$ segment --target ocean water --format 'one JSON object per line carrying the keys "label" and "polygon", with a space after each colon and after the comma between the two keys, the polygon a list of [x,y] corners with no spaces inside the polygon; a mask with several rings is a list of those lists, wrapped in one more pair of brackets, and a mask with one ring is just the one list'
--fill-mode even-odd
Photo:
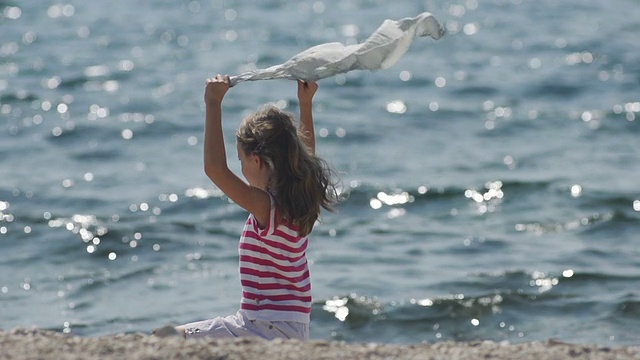
{"label": "ocean water", "polygon": [[[237,241],[247,214],[229,201],[206,179],[202,169],[203,88],[206,77],[278,64],[312,45],[331,41],[362,42],[385,18],[398,19],[430,10],[446,27],[448,34],[440,40],[419,39],[394,67],[376,72],[354,72],[321,81],[315,104],[318,151],[340,175],[345,200],[315,228],[308,253],[313,281],[312,338],[359,342],[410,343],[482,339],[515,343],[549,339],[614,346],[637,345],[640,341],[640,134],[640,4],[630,0],[566,0],[286,1],[282,0],[26,1],[0,1],[0,328],[37,327],[87,336],[140,331],[234,313],[238,306]],[[297,113],[295,82],[280,80],[240,84],[225,98],[225,127],[232,168],[238,170],[233,148],[233,132],[241,118],[267,101]]]}

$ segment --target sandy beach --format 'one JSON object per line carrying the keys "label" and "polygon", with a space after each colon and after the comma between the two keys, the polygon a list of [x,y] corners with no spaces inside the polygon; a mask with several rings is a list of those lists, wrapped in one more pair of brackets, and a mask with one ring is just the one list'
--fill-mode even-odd
{"label": "sandy beach", "polygon": [[531,359],[539,360],[552,359],[640,359],[640,347],[611,348],[594,345],[576,345],[552,341],[517,344],[505,344],[486,341],[468,342],[446,342],[430,344],[406,345],[390,345],[371,343],[351,343],[324,341],[307,341],[283,340],[267,341],[251,338],[223,340],[185,340],[175,336],[169,337],[159,337],[140,333],[111,335],[98,337],[83,337],[36,329],[16,329],[9,331],[0,331],[0,358],[5,359],[212,359],[238,360],[269,359],[366,359],[370,360],[387,359]]}

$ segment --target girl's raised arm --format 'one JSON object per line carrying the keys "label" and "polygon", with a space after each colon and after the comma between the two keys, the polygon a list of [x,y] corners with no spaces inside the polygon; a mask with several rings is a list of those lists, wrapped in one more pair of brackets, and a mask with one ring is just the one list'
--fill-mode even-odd
{"label": "girl's raised arm", "polygon": [[298,80],[298,96],[300,111],[300,132],[304,135],[302,140],[307,146],[311,154],[315,156],[315,136],[312,111],[312,103],[313,97],[318,88],[318,83],[311,81],[306,81]]}
{"label": "girl's raised arm", "polygon": [[205,92],[206,113],[205,118],[204,151],[204,167],[206,175],[211,179],[222,192],[237,204],[254,215],[260,225],[264,226],[268,220],[270,208],[270,197],[265,191],[252,186],[241,179],[228,168],[222,129],[222,101],[230,86],[230,80],[228,76],[217,75],[216,78],[207,80]]}

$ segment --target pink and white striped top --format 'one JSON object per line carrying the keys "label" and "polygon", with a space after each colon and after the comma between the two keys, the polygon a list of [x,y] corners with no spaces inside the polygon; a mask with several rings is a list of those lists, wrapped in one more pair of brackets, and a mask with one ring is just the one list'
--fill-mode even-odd
{"label": "pink and white striped top", "polygon": [[312,299],[310,277],[306,255],[306,251],[308,244],[308,237],[301,237],[293,225],[284,222],[276,223],[276,209],[272,206],[270,213],[269,220],[264,229],[260,229],[257,221],[254,216],[250,215],[244,227],[239,245],[240,265],[240,277],[242,288],[241,310],[245,313],[250,320],[290,321],[308,324],[310,320],[311,305]]}

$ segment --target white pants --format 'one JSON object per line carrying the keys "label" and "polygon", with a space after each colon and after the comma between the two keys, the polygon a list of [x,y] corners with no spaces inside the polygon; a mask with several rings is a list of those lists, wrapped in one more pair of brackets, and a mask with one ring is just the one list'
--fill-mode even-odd
{"label": "white pants", "polygon": [[224,317],[218,317],[207,320],[195,322],[184,325],[186,338],[210,337],[217,338],[250,337],[260,337],[269,340],[277,338],[309,340],[309,325],[297,322],[286,322],[282,321],[274,322],[263,320],[249,320],[242,311],[238,311],[235,315],[231,315]]}

